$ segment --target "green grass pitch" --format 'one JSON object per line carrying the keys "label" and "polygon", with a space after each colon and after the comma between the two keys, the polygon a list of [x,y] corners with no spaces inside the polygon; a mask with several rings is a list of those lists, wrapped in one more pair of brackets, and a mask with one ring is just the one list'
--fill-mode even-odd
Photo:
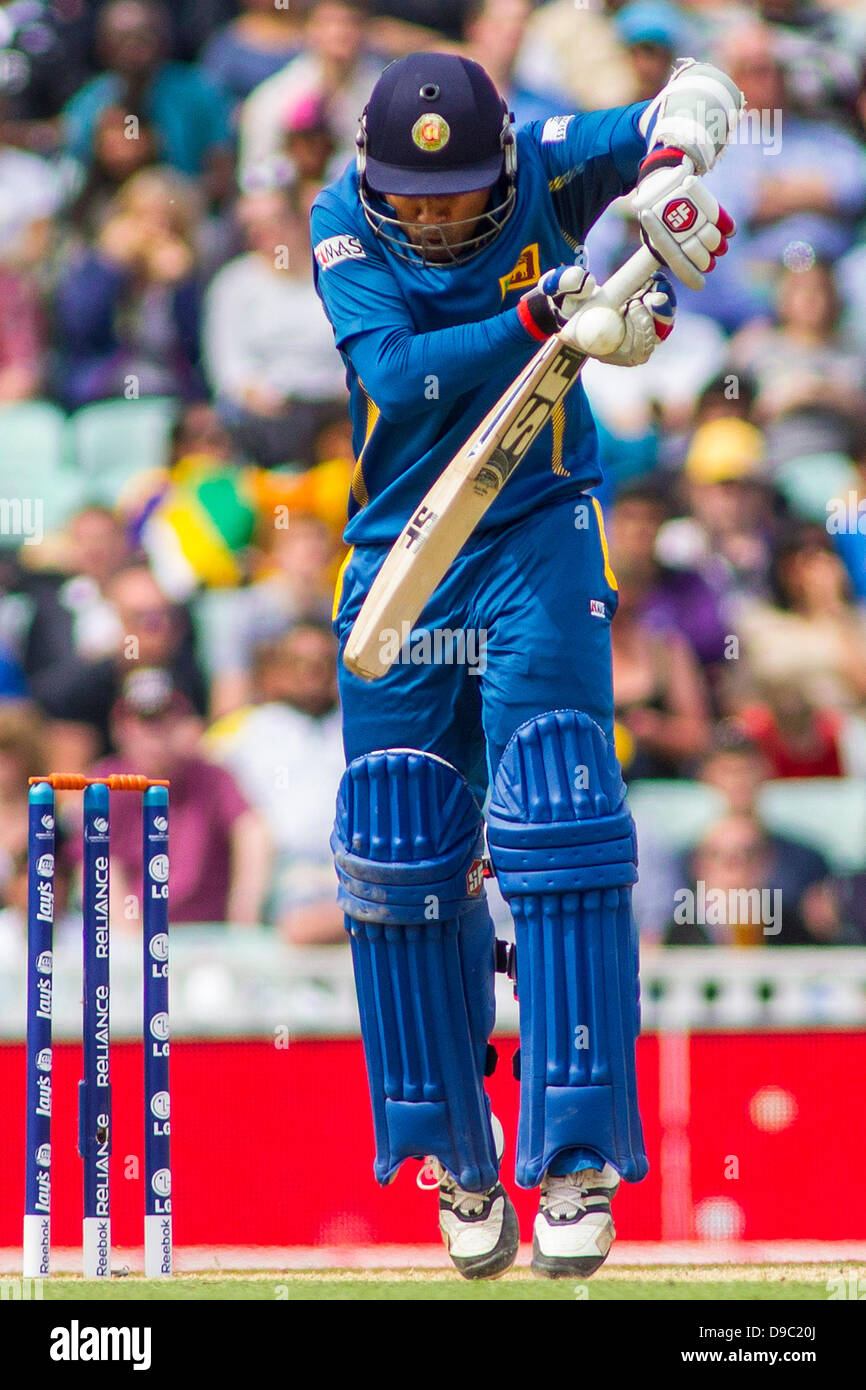
{"label": "green grass pitch", "polygon": [[866,1271],[860,1266],[838,1263],[799,1265],[667,1267],[616,1267],[587,1281],[536,1279],[526,1268],[513,1270],[501,1280],[468,1283],[451,1271],[423,1269],[395,1270],[228,1272],[178,1275],[168,1280],[149,1280],[133,1275],[104,1281],[86,1281],[76,1276],[55,1276],[42,1282],[42,1298],[47,1301],[369,1301],[757,1301],[826,1301],[829,1296],[828,1282],[853,1273],[862,1278]]}

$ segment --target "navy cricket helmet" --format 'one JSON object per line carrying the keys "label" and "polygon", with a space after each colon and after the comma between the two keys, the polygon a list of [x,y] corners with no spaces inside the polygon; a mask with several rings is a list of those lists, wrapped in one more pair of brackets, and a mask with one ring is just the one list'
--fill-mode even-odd
{"label": "navy cricket helmet", "polygon": [[401,222],[377,209],[369,195],[418,197],[468,193],[502,185],[502,199],[472,223],[478,234],[453,245],[450,260],[462,260],[485,248],[513,210],[515,195],[516,149],[510,111],[482,65],[457,55],[420,52],[391,63],[383,72],[362,115],[357,139],[360,197],[369,223],[405,260],[426,259],[418,247],[409,244]]}

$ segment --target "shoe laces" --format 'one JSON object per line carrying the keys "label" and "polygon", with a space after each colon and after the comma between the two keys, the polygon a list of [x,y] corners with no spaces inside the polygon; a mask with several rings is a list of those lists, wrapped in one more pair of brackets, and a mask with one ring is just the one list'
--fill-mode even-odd
{"label": "shoe laces", "polygon": [[482,1211],[488,1194],[468,1191],[461,1188],[435,1157],[427,1157],[416,1179],[417,1186],[423,1190],[437,1189],[448,1193],[451,1198],[452,1208],[461,1214],[469,1216]]}
{"label": "shoe laces", "polygon": [[578,1172],[560,1176],[547,1175],[544,1180],[542,1194],[542,1206],[552,1217],[569,1220],[586,1210],[584,1187],[592,1187],[600,1181],[602,1174],[597,1170],[585,1169]]}

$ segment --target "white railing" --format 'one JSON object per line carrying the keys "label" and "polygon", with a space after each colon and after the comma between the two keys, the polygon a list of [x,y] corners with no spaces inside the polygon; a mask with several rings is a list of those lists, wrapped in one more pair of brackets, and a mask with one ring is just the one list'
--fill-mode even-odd
{"label": "white railing", "polygon": [[[206,926],[180,926],[171,933],[170,996],[173,1036],[271,1038],[324,1035],[355,1035],[359,1028],[350,957],[347,947],[289,947],[267,930]],[[645,948],[641,960],[643,1031],[782,1029],[833,1027],[866,1028],[866,949],[812,948],[667,949]],[[111,947],[112,1033],[116,1038],[140,1036],[142,1009],[140,944],[134,939],[117,933]],[[54,953],[54,1036],[59,1039],[81,1037],[81,948],[78,940],[67,938]],[[0,967],[0,1037],[7,1040],[24,1036],[26,1000],[24,946]],[[509,980],[497,976],[498,1030],[516,1033],[518,1015]]]}
{"label": "white railing", "polygon": [[694,948],[654,948],[643,950],[641,965],[642,1016],[644,1030],[742,1030],[759,1028],[866,1027],[866,949],[822,947]]}

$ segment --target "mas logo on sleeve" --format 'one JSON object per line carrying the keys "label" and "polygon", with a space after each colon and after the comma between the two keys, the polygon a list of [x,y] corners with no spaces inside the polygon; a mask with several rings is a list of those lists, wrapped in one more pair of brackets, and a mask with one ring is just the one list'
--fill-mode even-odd
{"label": "mas logo on sleeve", "polygon": [[543,144],[559,143],[565,140],[568,127],[573,119],[573,115],[561,115],[547,119],[543,127],[541,140]]}
{"label": "mas logo on sleeve", "polygon": [[324,239],[314,247],[314,255],[321,270],[326,271],[344,260],[366,258],[366,253],[362,243],[357,237],[349,235],[340,235]]}

